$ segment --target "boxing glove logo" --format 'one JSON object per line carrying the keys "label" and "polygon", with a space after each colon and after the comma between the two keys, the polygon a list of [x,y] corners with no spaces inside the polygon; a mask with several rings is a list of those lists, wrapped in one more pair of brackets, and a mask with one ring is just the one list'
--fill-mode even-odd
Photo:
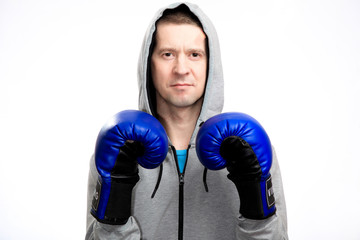
{"label": "boxing glove logo", "polygon": [[100,195],[99,197],[101,190],[101,183],[100,179],[98,179],[95,191],[93,197],[92,204],[92,208],[96,211],[97,211],[100,199]]}

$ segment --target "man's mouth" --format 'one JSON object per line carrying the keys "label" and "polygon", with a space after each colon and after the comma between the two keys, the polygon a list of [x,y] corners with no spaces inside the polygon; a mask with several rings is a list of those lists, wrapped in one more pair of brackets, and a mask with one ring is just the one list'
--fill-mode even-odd
{"label": "man's mouth", "polygon": [[172,84],[171,87],[186,87],[193,86],[193,84],[187,83],[174,83],[176,84]]}

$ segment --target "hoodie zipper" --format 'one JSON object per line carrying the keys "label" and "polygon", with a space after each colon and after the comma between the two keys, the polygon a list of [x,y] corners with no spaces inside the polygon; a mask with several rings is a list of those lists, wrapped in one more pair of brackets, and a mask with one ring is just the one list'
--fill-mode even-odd
{"label": "hoodie zipper", "polygon": [[187,150],[185,163],[183,172],[181,173],[179,168],[179,164],[177,156],[175,147],[171,145],[171,146],[175,160],[178,174],[179,180],[179,204],[178,211],[179,209],[178,215],[179,213],[178,222],[178,240],[182,240],[183,239],[183,235],[184,215],[184,183],[185,185],[184,177],[187,163],[188,157],[188,153],[190,148],[190,144],[187,149]]}

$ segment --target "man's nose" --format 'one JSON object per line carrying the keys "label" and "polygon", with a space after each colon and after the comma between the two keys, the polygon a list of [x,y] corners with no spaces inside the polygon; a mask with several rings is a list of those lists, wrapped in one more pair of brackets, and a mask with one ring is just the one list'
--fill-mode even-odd
{"label": "man's nose", "polygon": [[181,56],[183,55],[177,57],[176,62],[174,68],[175,73],[181,75],[187,74],[189,71],[189,64],[187,58],[186,60],[186,56]]}

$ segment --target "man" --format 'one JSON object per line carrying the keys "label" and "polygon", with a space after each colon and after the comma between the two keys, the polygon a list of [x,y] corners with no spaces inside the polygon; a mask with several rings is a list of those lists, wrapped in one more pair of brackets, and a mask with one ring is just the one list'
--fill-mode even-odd
{"label": "man", "polygon": [[[165,129],[169,140],[169,146],[166,158],[160,167],[149,169],[133,167],[136,157],[141,156],[145,150],[143,145],[134,145],[133,141],[127,141],[124,148],[120,148],[121,162],[129,162],[128,166],[122,168],[131,170],[120,173],[121,179],[131,177],[131,186],[121,193],[116,193],[117,200],[127,198],[127,203],[115,207],[120,214],[108,218],[99,215],[97,196],[101,191],[96,187],[98,178],[99,164],[92,158],[89,178],[87,232],[86,239],[287,239],[287,225],[285,204],[280,173],[275,153],[272,158],[271,174],[272,178],[272,188],[267,188],[268,192],[274,192],[276,204],[268,214],[252,215],[246,209],[239,212],[239,195],[244,207],[246,199],[242,197],[237,178],[227,177],[235,167],[207,172],[208,193],[204,188],[203,179],[204,166],[199,161],[196,151],[202,151],[203,147],[195,143],[201,125],[210,118],[221,113],[223,105],[223,83],[220,53],[217,35],[210,21],[197,6],[188,3],[184,4],[177,3],[159,11],[150,25],[145,38],[140,56],[138,77],[140,94],[139,99],[139,109],[156,117]],[[157,181],[162,174],[161,183],[157,185],[156,195],[152,194]],[[96,196],[95,205],[93,199],[94,191]],[[231,148],[225,148],[228,155]],[[124,189],[122,184],[118,189]]]}

